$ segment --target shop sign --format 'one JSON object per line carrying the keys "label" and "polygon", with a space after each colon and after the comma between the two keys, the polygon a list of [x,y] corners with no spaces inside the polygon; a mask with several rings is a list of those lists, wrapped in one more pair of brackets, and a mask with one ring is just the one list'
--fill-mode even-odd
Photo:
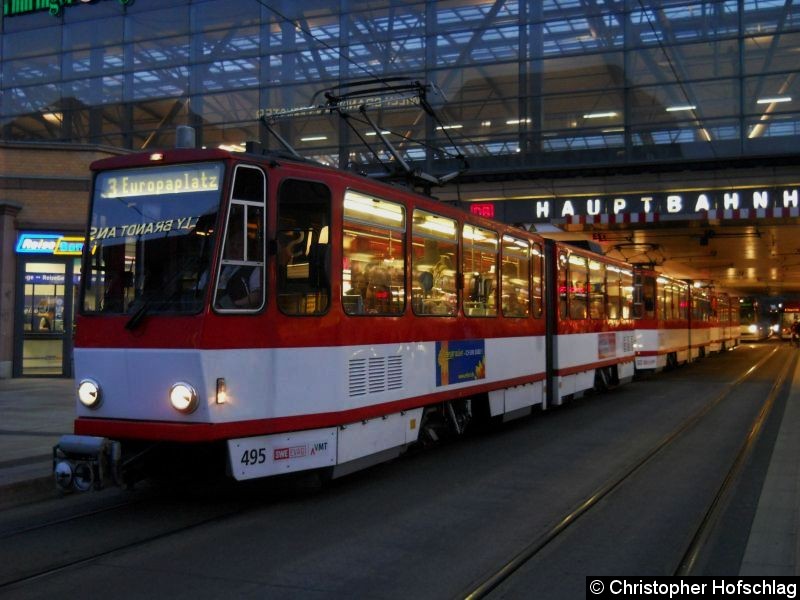
{"label": "shop sign", "polygon": [[[61,12],[62,7],[70,6],[80,4],[90,4],[96,0],[3,0],[3,16],[6,17],[47,10],[54,16],[58,16]],[[129,4],[131,0],[116,0],[123,6]]]}
{"label": "shop sign", "polygon": [[16,248],[16,253],[21,254],[41,254],[61,256],[81,256],[84,243],[84,238],[75,236],[66,236],[58,234],[34,233],[24,233],[19,236]]}
{"label": "shop sign", "polygon": [[66,276],[62,273],[25,273],[25,284],[40,284],[63,285],[65,282]]}
{"label": "shop sign", "polygon": [[[692,190],[601,196],[542,198],[506,202],[505,220],[533,223],[629,223],[662,221],[670,219],[734,219],[794,217],[800,215],[800,186]],[[508,214],[513,208],[513,218]]]}

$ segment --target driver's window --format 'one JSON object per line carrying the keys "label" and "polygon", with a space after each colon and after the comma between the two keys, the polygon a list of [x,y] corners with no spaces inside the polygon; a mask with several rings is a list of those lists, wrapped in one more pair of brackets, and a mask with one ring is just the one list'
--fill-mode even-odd
{"label": "driver's window", "polygon": [[262,171],[254,167],[238,165],[234,175],[233,190],[229,208],[222,255],[218,274],[214,305],[217,310],[226,311],[249,311],[260,310],[265,303],[264,284],[265,177]]}

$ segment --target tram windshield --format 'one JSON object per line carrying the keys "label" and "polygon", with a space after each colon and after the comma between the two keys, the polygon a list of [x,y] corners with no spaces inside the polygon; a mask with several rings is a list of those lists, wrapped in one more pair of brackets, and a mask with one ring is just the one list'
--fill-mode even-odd
{"label": "tram windshield", "polygon": [[109,171],[98,174],[95,185],[89,236],[89,245],[84,272],[83,311],[89,313],[130,314],[132,322],[147,313],[195,313],[201,309],[209,277],[215,230],[221,199],[223,168],[221,163],[201,163]]}

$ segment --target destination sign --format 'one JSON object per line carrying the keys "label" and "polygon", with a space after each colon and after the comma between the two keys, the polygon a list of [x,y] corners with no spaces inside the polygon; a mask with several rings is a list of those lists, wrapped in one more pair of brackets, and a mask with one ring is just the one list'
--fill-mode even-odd
{"label": "destination sign", "polygon": [[97,186],[101,198],[126,198],[131,197],[154,196],[166,194],[181,194],[219,191],[221,184],[221,165],[207,165],[195,168],[188,168],[184,165],[177,167],[157,168],[109,172],[98,175]]}
{"label": "destination sign", "polygon": [[669,219],[776,218],[796,216],[800,213],[800,187],[766,187],[760,188],[717,190],[692,190],[606,196],[548,198],[495,202],[499,217],[507,221],[534,223],[601,223],[650,222]]}

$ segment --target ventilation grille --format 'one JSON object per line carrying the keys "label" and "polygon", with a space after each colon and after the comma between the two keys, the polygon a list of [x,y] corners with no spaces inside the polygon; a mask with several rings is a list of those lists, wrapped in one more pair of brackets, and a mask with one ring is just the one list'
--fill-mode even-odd
{"label": "ventilation grille", "polygon": [[388,357],[376,357],[352,359],[349,362],[349,375],[348,388],[350,397],[379,393],[389,390],[398,390],[403,388],[403,356],[393,355]]}

